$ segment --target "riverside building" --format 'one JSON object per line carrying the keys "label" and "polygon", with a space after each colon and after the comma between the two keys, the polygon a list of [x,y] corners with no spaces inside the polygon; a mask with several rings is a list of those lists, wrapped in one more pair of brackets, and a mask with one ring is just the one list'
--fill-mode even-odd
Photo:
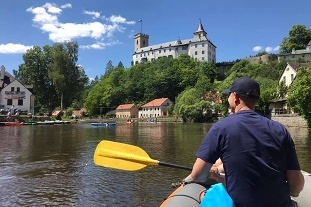
{"label": "riverside building", "polygon": [[180,40],[179,38],[175,41],[163,43],[157,45],[153,45],[149,46],[149,35],[147,34],[139,33],[134,36],[134,44],[135,52],[134,50],[132,65],[136,65],[136,64],[149,61],[153,61],[157,59],[162,57],[175,58],[182,54],[187,54],[195,59],[199,61],[203,61],[216,63],[216,46],[207,38],[207,34],[204,29],[202,25],[201,20],[200,22],[197,31],[194,32],[194,37],[191,39]]}

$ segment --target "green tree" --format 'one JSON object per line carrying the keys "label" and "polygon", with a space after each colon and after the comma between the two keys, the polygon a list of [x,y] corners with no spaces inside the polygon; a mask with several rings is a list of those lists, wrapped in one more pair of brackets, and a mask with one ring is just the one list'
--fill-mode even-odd
{"label": "green tree", "polygon": [[290,86],[288,90],[288,95],[287,99],[289,106],[304,117],[306,119],[309,129],[311,126],[311,74],[311,67],[307,68],[300,68],[293,83]]}
{"label": "green tree", "polygon": [[281,43],[280,48],[280,53],[292,53],[290,52],[294,49],[297,50],[301,49],[305,49],[307,45],[311,39],[311,30],[306,28],[306,26],[302,25],[294,25],[290,31],[289,32],[289,36],[284,38]]}
{"label": "green tree", "polygon": [[174,109],[174,112],[177,116],[182,118],[184,122],[201,122],[206,121],[206,115],[208,111],[212,110],[212,106],[211,102],[204,100],[202,96],[200,96],[200,92],[196,91],[198,90],[194,88],[190,88],[185,90],[177,97],[176,102]]}
{"label": "green tree", "polygon": [[23,56],[24,63],[20,64],[18,71],[13,71],[15,77],[23,83],[29,85],[33,85],[33,88],[35,96],[35,112],[37,112],[44,108],[51,108],[53,101],[53,94],[56,92],[53,86],[51,81],[48,76],[48,65],[51,61],[48,55],[49,55],[48,51],[37,46],[36,46],[28,50]]}

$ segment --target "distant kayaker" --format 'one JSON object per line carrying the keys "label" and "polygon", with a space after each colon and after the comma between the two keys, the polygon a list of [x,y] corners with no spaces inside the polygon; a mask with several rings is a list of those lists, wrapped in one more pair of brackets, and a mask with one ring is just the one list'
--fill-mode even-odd
{"label": "distant kayaker", "polygon": [[[262,116],[255,112],[255,106],[260,96],[260,86],[254,79],[243,77],[234,81],[229,89],[223,91],[223,94],[229,94],[228,101],[232,114],[216,123],[210,128],[196,154],[197,159],[194,164],[192,172],[185,180],[187,182],[204,180],[209,173],[213,165],[219,157],[223,163],[223,166],[226,177],[226,187],[229,194],[237,207],[289,207],[293,205],[290,196],[297,197],[304,187],[304,178],[301,171],[292,137],[283,125],[279,123]],[[215,165],[211,170],[215,170]]]}

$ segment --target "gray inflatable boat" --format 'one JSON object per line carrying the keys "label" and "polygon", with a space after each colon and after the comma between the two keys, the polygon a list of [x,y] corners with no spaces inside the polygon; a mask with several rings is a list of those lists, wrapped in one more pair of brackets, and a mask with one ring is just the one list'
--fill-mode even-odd
{"label": "gray inflatable boat", "polygon": [[[174,190],[159,206],[160,207],[199,207],[205,191],[206,189],[205,187],[199,184],[193,183],[189,183],[191,184],[181,185]],[[300,193],[299,197],[292,198],[297,207],[310,207],[311,205],[311,174],[309,173],[303,172],[305,180],[304,190]]]}

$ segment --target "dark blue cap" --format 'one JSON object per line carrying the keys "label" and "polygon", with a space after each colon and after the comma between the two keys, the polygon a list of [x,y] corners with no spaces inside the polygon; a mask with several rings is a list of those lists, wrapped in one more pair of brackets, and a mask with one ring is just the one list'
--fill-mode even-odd
{"label": "dark blue cap", "polygon": [[224,94],[228,94],[234,92],[241,96],[246,97],[260,98],[260,87],[258,83],[258,82],[251,78],[246,77],[242,77],[237,79],[232,83],[232,84],[230,88],[223,91],[221,92]]}

